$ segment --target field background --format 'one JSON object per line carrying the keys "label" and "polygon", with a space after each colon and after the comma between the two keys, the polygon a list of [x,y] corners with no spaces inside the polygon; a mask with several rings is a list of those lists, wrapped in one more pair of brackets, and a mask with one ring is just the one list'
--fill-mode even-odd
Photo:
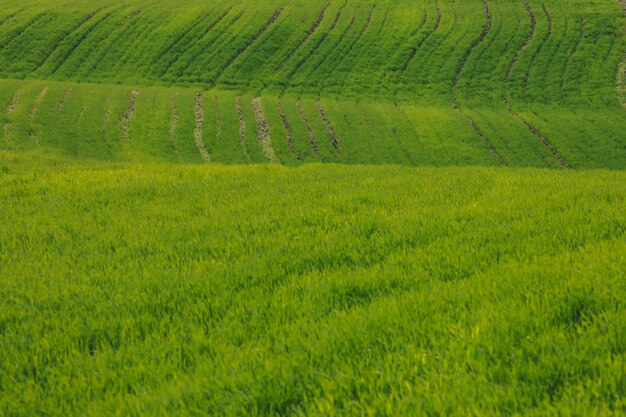
{"label": "field background", "polygon": [[626,40],[624,18],[617,0],[570,1],[452,0],[400,1],[280,1],[146,2],[138,1],[36,2],[0,1],[0,5],[0,113],[4,115],[0,148],[12,150],[42,146],[65,155],[105,160],[234,164],[268,162],[296,165],[307,162],[384,163],[425,166],[492,165],[623,169],[626,165],[626,148],[624,96]]}
{"label": "field background", "polygon": [[626,54],[626,3],[615,0],[406,0],[32,1],[0,0],[0,416],[303,416],[307,415],[366,416],[621,416],[626,414]]}

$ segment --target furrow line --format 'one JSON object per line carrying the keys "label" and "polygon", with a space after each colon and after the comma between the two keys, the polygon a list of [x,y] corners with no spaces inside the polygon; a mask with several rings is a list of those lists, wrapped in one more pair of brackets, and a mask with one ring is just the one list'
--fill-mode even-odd
{"label": "furrow line", "polygon": [[355,23],[356,17],[352,16],[349,24],[339,36],[338,39],[324,55],[320,61],[309,71],[309,75],[312,75],[315,71],[317,69],[321,67],[338,47],[350,31]]}
{"label": "furrow line", "polygon": [[457,89],[464,70],[468,62],[471,55],[480,44],[484,41],[491,31],[493,20],[486,0],[482,0],[484,12],[486,17],[486,21],[480,35],[471,45],[466,51],[461,61],[461,64],[457,70],[455,76],[451,89],[452,101],[452,106],[466,121],[478,136],[489,151],[500,165],[506,165],[506,163],[498,153],[493,145],[487,138],[472,117],[467,114],[461,107],[458,101],[456,94]]}
{"label": "furrow line", "polygon": [[242,110],[240,96],[235,97],[235,102],[239,123],[239,136],[241,145],[245,155],[250,162],[251,160],[251,156],[248,150],[246,140],[246,124],[245,117]]}
{"label": "furrow line", "polygon": [[92,26],[86,30],[70,48],[61,59],[50,74],[51,75],[56,74],[64,63],[72,56],[75,51],[85,40],[98,26],[112,15],[115,11],[111,11],[106,14]]}
{"label": "furrow line", "polygon": [[391,130],[392,132],[392,136],[404,155],[406,159],[410,162],[412,166],[416,166],[416,164],[412,157],[405,147],[402,143],[399,137],[397,128],[393,127]]}
{"label": "furrow line", "polygon": [[[7,116],[15,112],[17,108],[20,96],[20,90],[17,90],[12,96],[8,103],[6,108],[6,112]],[[3,124],[3,134],[5,139],[8,143],[12,143],[13,141],[11,137],[9,129],[12,124],[6,119]]]}
{"label": "furrow line", "polygon": [[508,89],[512,72],[524,52],[532,41],[536,32],[536,18],[533,13],[528,0],[525,0],[524,6],[529,17],[530,23],[530,29],[528,34],[509,65],[505,73],[502,99],[505,107],[510,114],[524,124],[528,129],[543,145],[559,163],[562,167],[571,168],[570,166],[552,143],[533,125],[526,119],[514,110],[510,102],[508,95]]}
{"label": "furrow line", "polygon": [[271,133],[270,127],[265,115],[261,98],[258,97],[253,99],[251,104],[254,112],[257,126],[257,140],[260,148],[269,163],[279,163],[279,161],[272,146]]}
{"label": "furrow line", "polygon": [[60,114],[64,108],[67,100],[73,89],[73,87],[70,87],[66,88],[62,97],[57,107],[57,114]]}
{"label": "furrow line", "polygon": [[204,163],[211,163],[210,155],[207,149],[203,139],[204,108],[203,104],[204,98],[204,93],[198,92],[195,96],[194,115],[195,113],[194,141],[197,148],[201,156]]}
{"label": "furrow line", "polygon": [[565,83],[565,75],[570,62],[572,58],[577,52],[579,47],[583,40],[586,27],[586,22],[583,18],[579,32],[576,38],[576,42],[573,49],[568,55],[564,64],[563,68],[561,72],[560,83],[561,91],[564,87]]}
{"label": "furrow line", "polygon": [[220,79],[222,75],[228,71],[239,59],[254,47],[254,46],[259,40],[274,24],[278,20],[282,13],[285,7],[280,7],[282,8],[277,9],[273,15],[257,33],[251,40],[251,41],[240,49],[229,61],[226,65],[221,71],[215,79],[214,83]]}
{"label": "furrow line", "polygon": [[33,72],[35,72],[48,63],[49,60],[53,54],[57,51],[59,47],[65,39],[73,33],[81,29],[85,25],[89,23],[95,16],[103,10],[103,8],[101,8],[91,13],[86,16],[76,25],[66,33],[58,39],[58,40],[49,51],[38,64]]}
{"label": "furrow line", "polygon": [[138,90],[132,90],[129,95],[129,99],[127,107],[125,111],[122,115],[120,121],[120,139],[122,143],[128,142],[129,136],[129,123],[134,115],[136,108],[136,101],[139,94]]}
{"label": "furrow line", "polygon": [[[232,6],[224,12],[215,20],[208,26],[202,31],[199,37],[197,37],[198,40],[202,39],[219,24],[223,21],[233,8]],[[160,77],[164,75],[171,69],[171,67],[179,61],[180,57],[184,55],[190,49],[195,45],[195,42],[189,42],[187,46],[180,53],[176,54],[173,58],[160,73]],[[179,40],[166,51],[165,51],[160,55],[162,56],[170,50],[186,37],[183,35]],[[243,15],[243,11],[235,21],[236,22]]]}
{"label": "furrow line", "polygon": [[321,24],[325,16],[326,10],[331,6],[332,2],[330,0],[322,10],[315,21],[312,26],[299,43],[287,56],[283,61],[276,66],[275,70],[278,71],[283,69],[287,62],[291,60],[296,53],[304,46],[317,30]]}
{"label": "furrow line", "polygon": [[420,42],[411,49],[411,52],[408,58],[403,65],[400,72],[401,74],[405,73],[408,67],[415,57],[418,51],[421,47],[431,36],[437,32],[440,26],[442,18],[442,13],[438,1],[436,3],[436,10],[437,16],[433,30],[428,33]]}
{"label": "furrow line", "polygon": [[169,134],[172,144],[176,158],[180,162],[182,162],[182,157],[180,149],[178,142],[177,133],[178,120],[179,120],[178,108],[179,92],[177,91],[174,96],[172,103],[171,117],[170,122]]}
{"label": "furrow line", "polygon": [[91,75],[98,65],[105,61],[107,55],[113,47],[119,46],[121,40],[123,40],[128,31],[132,29],[137,22],[137,17],[146,9],[136,9],[129,14],[118,26],[119,30],[114,33],[112,32],[110,37],[105,40],[107,40],[106,44],[101,45],[96,52],[95,57],[91,59],[93,60],[90,66],[81,70],[80,73],[88,76]]}
{"label": "furrow line", "polygon": [[49,87],[45,86],[40,92],[35,99],[32,105],[29,117],[29,136],[31,140],[36,141],[37,137],[32,126],[30,126],[34,121],[36,115],[43,100],[49,91]]}
{"label": "furrow line", "polygon": [[[415,138],[417,143],[424,151],[426,157],[430,162],[431,156],[426,153],[426,149],[421,139],[417,128],[408,116],[406,112],[401,106],[396,103],[394,106],[396,110],[403,118],[410,128],[412,133]],[[413,158],[409,157],[409,160],[415,165]],[[408,152],[405,149],[405,151],[408,156]]]}
{"label": "furrow line", "polygon": [[7,21],[9,21],[25,10],[27,9],[23,9],[15,12],[4,17],[0,22],[0,27],[4,25]]}
{"label": "furrow line", "polygon": [[542,4],[542,9],[546,17],[547,25],[547,32],[543,39],[541,44],[538,48],[533,54],[531,58],[530,62],[525,74],[524,79],[523,86],[525,90],[528,86],[528,83],[531,69],[536,59],[539,55],[549,40],[552,35],[552,18],[545,6],[545,4]]}
{"label": "furrow line", "polygon": [[320,156],[319,149],[317,145],[317,141],[313,130],[307,117],[304,108],[299,100],[297,103],[297,108],[307,130],[309,137],[309,141],[311,149],[314,154],[319,157]]}
{"label": "furrow line", "polygon": [[322,119],[326,125],[330,140],[331,143],[335,149],[335,150],[340,151],[340,142],[334,127],[321,103],[318,101],[316,104],[316,106]]}
{"label": "furrow line", "polygon": [[27,30],[37,23],[50,14],[49,12],[45,12],[37,15],[33,18],[27,23],[19,28],[14,30],[9,33],[8,39],[0,48],[0,53],[2,51],[19,37]]}
{"label": "furrow line", "polygon": [[333,21],[328,31],[327,32],[323,32],[318,41],[313,47],[311,51],[305,57],[301,59],[296,63],[295,67],[290,70],[285,80],[284,85],[281,90],[280,96],[283,95],[288,85],[292,78],[296,73],[318,49],[328,36],[335,28],[348,1],[344,1],[344,2],[337,12]]}
{"label": "furrow line", "polygon": [[[203,45],[204,50],[207,50],[222,38],[244,15],[244,11],[242,11],[232,19],[231,19],[226,28],[222,29],[217,36],[212,39],[205,45]],[[203,51],[201,50],[199,54],[195,55],[192,59],[188,60],[180,70],[180,73],[183,73],[193,64]],[[175,60],[170,67],[170,68],[179,62],[181,57],[195,46],[197,46],[193,43],[190,43],[189,47],[183,52],[177,56]],[[208,31],[202,35],[202,39],[210,32]]]}
{"label": "furrow line", "polygon": [[289,148],[293,156],[296,160],[300,161],[300,158],[295,149],[293,143],[293,135],[292,130],[285,112],[281,102],[279,100],[277,103],[280,117],[285,130],[287,142]]}

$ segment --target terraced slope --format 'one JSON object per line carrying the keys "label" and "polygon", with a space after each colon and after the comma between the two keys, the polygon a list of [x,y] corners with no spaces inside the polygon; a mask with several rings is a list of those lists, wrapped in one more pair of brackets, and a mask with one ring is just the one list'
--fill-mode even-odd
{"label": "terraced slope", "polygon": [[[84,2],[1,1],[0,11],[0,112],[4,112],[2,149],[18,149],[45,146],[70,154],[92,158],[226,163],[271,162],[294,164],[315,161],[354,163],[390,163],[445,166],[459,164],[591,168],[626,168],[626,145],[624,99],[625,20],[618,0],[524,0],[423,0],[419,1],[285,0],[200,2],[92,0]],[[262,102],[264,118],[255,117],[259,107]]]}

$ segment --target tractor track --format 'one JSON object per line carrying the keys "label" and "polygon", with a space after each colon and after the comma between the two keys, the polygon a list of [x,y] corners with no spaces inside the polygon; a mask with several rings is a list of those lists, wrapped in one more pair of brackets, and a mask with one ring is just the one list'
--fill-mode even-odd
{"label": "tractor track", "polygon": [[246,124],[245,117],[241,105],[241,100],[238,95],[235,99],[235,104],[239,122],[239,136],[241,145],[244,152],[248,160],[248,161],[252,161],[251,156],[248,150],[246,138]]}
{"label": "tractor track", "polygon": [[[427,33],[427,35],[415,45],[412,48],[408,58],[403,64],[400,70],[400,76],[405,73],[412,61],[413,61],[419,50],[422,46],[431,36],[437,32],[440,26],[442,18],[442,14],[440,6],[437,0],[436,5],[436,11],[437,17],[433,29]],[[421,32],[421,28],[419,31]]]}
{"label": "tractor track", "polygon": [[552,27],[553,25],[551,16],[544,4],[542,2],[542,9],[546,18],[547,26],[547,32],[543,39],[541,44],[535,51],[532,56],[527,69],[525,73],[524,80],[523,84],[524,90],[528,87],[529,78],[531,69],[535,61],[545,46],[548,42],[552,35]]}
{"label": "tractor track", "polygon": [[300,158],[295,149],[293,143],[293,133],[287,117],[281,102],[278,100],[277,105],[282,123],[285,130],[286,138],[288,146],[293,156],[296,160],[300,161]]}
{"label": "tractor track", "polygon": [[406,159],[410,162],[412,166],[416,166],[416,164],[409,152],[407,150],[402,143],[399,137],[398,131],[396,127],[392,127],[391,132],[394,140],[402,152]]}
{"label": "tractor track", "polygon": [[115,13],[114,9],[106,14],[84,32],[78,39],[63,56],[59,62],[54,68],[50,74],[51,76],[56,74],[60,69],[74,53],[91,33],[102,23]]}
{"label": "tractor track", "polygon": [[320,157],[319,149],[317,144],[317,140],[311,125],[307,117],[304,109],[302,105],[301,101],[297,101],[297,107],[298,111],[304,123],[308,133],[310,146],[313,153],[318,157]]}
{"label": "tractor track", "polygon": [[60,114],[64,108],[68,98],[72,91],[73,91],[73,87],[69,87],[67,88],[66,88],[62,97],[57,106],[57,114]]}
{"label": "tractor track", "polygon": [[28,121],[29,127],[29,136],[31,140],[36,141],[37,137],[32,126],[36,115],[42,102],[47,94],[49,90],[49,86],[45,86],[40,92],[35,99],[31,108]]}
{"label": "tractor track", "polygon": [[316,106],[322,119],[326,125],[329,136],[330,141],[332,145],[336,151],[340,152],[340,142],[335,129],[332,123],[328,117],[326,112],[321,103],[316,101]]}
{"label": "tractor track", "polygon": [[292,78],[299,70],[318,49],[328,36],[335,28],[338,22],[341,17],[343,10],[347,4],[347,0],[346,0],[342,5],[337,12],[333,21],[328,31],[322,33],[319,40],[313,47],[309,54],[303,58],[298,61],[294,67],[288,73],[283,86],[281,89],[280,96],[282,97]]}
{"label": "tractor track", "polygon": [[[200,36],[197,37],[198,41],[202,39],[226,18],[233,8],[232,5],[200,33]],[[172,66],[178,62],[180,58],[196,44],[195,42],[189,42],[189,44],[179,53],[173,57],[173,58],[160,73],[161,78],[172,68]],[[182,41],[188,33],[184,33],[176,42],[171,45],[158,56],[163,57]],[[198,27],[202,20],[202,19],[190,29],[190,31]],[[235,22],[244,14],[242,12]],[[208,17],[210,13],[205,16]]]}
{"label": "tractor track", "polygon": [[[20,90],[17,90],[12,96],[7,105],[6,110],[6,114],[7,116],[15,112],[17,108],[20,96]],[[11,137],[9,129],[11,125],[10,121],[4,120],[3,125],[3,134],[5,139],[8,143],[12,143],[13,141]]]}
{"label": "tractor track", "polygon": [[119,127],[120,131],[120,141],[123,143],[127,143],[129,139],[129,121],[133,118],[136,108],[136,103],[139,93],[137,90],[132,90],[129,95],[128,103],[127,107],[125,111],[122,115],[120,119],[120,123]]}
{"label": "tractor track", "polygon": [[3,50],[18,38],[25,32],[40,21],[47,16],[52,14],[48,12],[44,12],[37,15],[33,18],[29,20],[26,24],[9,32],[8,37],[7,35],[8,40],[0,47],[0,52],[5,51]]}
{"label": "tractor track", "polygon": [[486,0],[482,0],[484,12],[486,17],[486,22],[480,35],[467,50],[464,55],[460,65],[455,75],[451,89],[452,101],[452,106],[470,126],[479,137],[485,146],[500,165],[506,165],[506,163],[498,153],[493,145],[484,134],[473,118],[466,113],[461,107],[457,98],[456,93],[463,71],[467,64],[471,55],[475,50],[487,37],[491,30],[493,22],[492,16]]}
{"label": "tractor track", "polygon": [[[394,106],[396,110],[402,117],[410,128],[412,133],[416,140],[416,142],[422,149],[426,158],[430,161],[431,157],[426,151],[426,149],[420,137],[418,129],[415,125],[410,119],[408,115],[404,109],[400,105],[396,103]],[[408,159],[414,164],[415,164],[413,157]],[[404,150],[407,154],[408,156],[408,151]]]}
{"label": "tractor track", "polygon": [[288,61],[290,61],[297,52],[304,46],[317,30],[321,24],[325,16],[326,12],[333,2],[330,0],[322,10],[315,21],[312,26],[299,43],[287,56],[287,57],[280,62],[276,67],[275,70],[278,71],[282,70]]}
{"label": "tractor track", "polygon": [[67,37],[79,30],[85,25],[89,23],[93,19],[104,9],[100,8],[84,17],[81,21],[71,29],[60,37],[58,40],[46,54],[33,71],[34,73],[47,64],[52,55],[57,51],[60,46]]}
{"label": "tractor track", "polygon": [[194,135],[194,141],[204,163],[210,163],[211,161],[210,155],[207,149],[203,139],[204,110],[203,102],[204,100],[204,94],[200,92],[195,94],[194,112],[195,116]]}
{"label": "tractor track", "polygon": [[260,97],[256,97],[251,102],[257,126],[257,141],[262,152],[269,163],[280,163],[272,146],[271,131],[269,124],[266,118],[262,102]]}
{"label": "tractor track", "polygon": [[221,139],[222,117],[219,105],[219,99],[217,94],[214,95],[215,118],[215,145],[217,150],[220,146]]}
{"label": "tractor track", "polygon": [[[619,101],[624,109],[626,110],[626,51],[618,67],[618,71],[616,77],[616,87]],[[626,0],[618,0],[623,12],[626,16]]]}
{"label": "tractor track", "polygon": [[214,86],[220,78],[238,61],[247,53],[248,53],[267,31],[274,25],[281,15],[284,10],[284,7],[280,7],[282,8],[277,9],[268,21],[264,25],[248,43],[238,51],[234,56],[230,58],[226,65],[216,77],[213,83]]}
{"label": "tractor track", "polygon": [[572,58],[577,52],[584,37],[586,27],[586,23],[583,18],[579,32],[576,38],[576,41],[572,50],[568,55],[566,59],[561,72],[560,81],[560,87],[562,91],[565,86],[565,78],[569,64]]}
{"label": "tractor track", "polygon": [[526,119],[513,109],[508,94],[508,88],[512,72],[524,52],[533,40],[536,32],[536,18],[533,13],[528,0],[526,0],[524,5],[530,21],[530,29],[528,34],[520,47],[511,61],[504,75],[502,100],[505,107],[512,116],[523,123],[528,129],[543,145],[558,162],[562,167],[571,168],[571,167],[550,141],[533,125]]}

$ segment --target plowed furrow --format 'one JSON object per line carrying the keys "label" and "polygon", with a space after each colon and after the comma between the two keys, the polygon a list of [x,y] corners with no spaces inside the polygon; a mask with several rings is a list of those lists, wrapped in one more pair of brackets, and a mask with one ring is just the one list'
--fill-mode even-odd
{"label": "plowed furrow", "polygon": [[565,78],[568,67],[571,60],[578,50],[583,40],[586,26],[585,20],[583,19],[582,23],[573,48],[568,55],[563,66],[561,73],[560,82],[560,86],[562,90],[565,85]]}
{"label": "plowed furrow", "polygon": [[103,9],[99,9],[84,17],[81,21],[66,33],[58,39],[56,43],[52,47],[49,51],[42,59],[38,64],[35,71],[47,64],[51,56],[57,51],[59,47],[65,39],[73,33],[79,30],[85,25],[90,23]]}
{"label": "plowed furrow", "polygon": [[64,108],[67,100],[73,89],[73,87],[70,87],[66,88],[62,97],[57,106],[57,114],[60,114]]}
{"label": "plowed furrow", "polygon": [[258,97],[252,100],[252,105],[257,126],[257,140],[261,150],[269,163],[279,163],[278,159],[272,146],[271,131],[265,115],[261,99]]}
{"label": "plowed furrow", "polygon": [[69,49],[65,53],[60,60],[55,66],[50,75],[56,74],[66,61],[73,55],[76,50],[85,40],[96,28],[110,17],[113,13],[115,12],[111,11],[106,14],[100,19],[85,31]]}
{"label": "plowed furrow", "polygon": [[288,54],[286,58],[279,63],[274,70],[281,70],[285,66],[287,62],[291,60],[296,53],[304,46],[317,30],[321,24],[325,16],[325,13],[332,3],[333,2],[328,2],[325,7],[324,7],[311,27],[296,47]]}
{"label": "plowed furrow", "polygon": [[129,99],[127,107],[125,111],[122,115],[120,121],[120,140],[124,143],[128,142],[129,136],[129,123],[134,115],[136,108],[136,101],[139,94],[138,90],[133,90],[129,95]]}
{"label": "plowed furrow", "polygon": [[9,32],[4,36],[8,39],[5,43],[0,46],[0,52],[4,51],[4,49],[19,38],[22,34],[33,26],[45,17],[49,15],[49,12],[45,12],[37,15],[31,19],[25,24],[20,27]]}
{"label": "plowed furrow", "polygon": [[293,135],[292,130],[285,112],[281,102],[279,101],[277,104],[279,112],[280,117],[285,131],[287,143],[290,150],[294,158],[299,161],[300,158],[295,149],[293,143]]}
{"label": "plowed furrow", "polygon": [[299,113],[307,130],[309,137],[309,141],[311,149],[314,154],[319,157],[320,156],[316,138],[313,130],[307,117],[304,109],[300,101],[298,101],[297,106]]}
{"label": "plowed furrow", "polygon": [[281,8],[277,9],[270,19],[264,25],[247,44],[238,50],[235,54],[228,62],[225,67],[221,70],[220,74],[216,77],[216,81],[225,73],[247,53],[254,47],[259,40],[274,24],[278,20],[284,9],[282,6]]}
{"label": "plowed furrow", "polygon": [[247,147],[246,134],[246,124],[245,117],[241,105],[241,101],[239,96],[235,97],[235,102],[239,123],[239,136],[241,145],[244,153],[249,161],[251,161],[251,156],[249,152]]}
{"label": "plowed furrow", "polygon": [[528,86],[529,78],[531,69],[535,61],[551,37],[552,35],[552,18],[545,6],[545,4],[542,4],[542,9],[546,18],[547,26],[547,32],[543,39],[541,44],[535,51],[532,56],[528,67],[525,74],[523,84],[525,90]]}
{"label": "plowed furrow", "polygon": [[325,124],[329,135],[330,141],[335,150],[340,151],[340,142],[334,127],[332,123],[328,117],[326,112],[320,102],[317,102],[316,105],[321,117]]}
{"label": "plowed furrow", "polygon": [[543,145],[562,166],[570,169],[571,167],[560,154],[552,143],[534,126],[526,119],[514,110],[510,102],[508,95],[508,88],[512,72],[522,55],[533,39],[536,31],[536,19],[527,0],[525,0],[525,6],[530,22],[530,29],[528,34],[521,46],[517,51],[514,57],[510,63],[505,73],[503,93],[503,102],[505,107],[511,115],[522,122],[528,129]]}
{"label": "plowed furrow", "polygon": [[[229,21],[226,27],[221,29],[213,39],[210,39],[207,43],[202,45],[200,52],[187,61],[178,72],[181,73],[185,73],[190,66],[201,56],[206,53],[206,51],[211,49],[223,36],[231,31],[239,20],[244,16],[244,11],[242,11]],[[190,43],[187,49],[176,57],[175,61],[171,64],[170,69],[179,62],[181,57],[196,46],[194,43]],[[201,40],[210,32],[208,31],[202,36]]]}
{"label": "plowed furrow", "polygon": [[[442,16],[441,10],[439,5],[437,1],[436,6],[436,11],[437,15],[434,27],[430,32],[412,47],[409,55],[400,68],[400,74],[404,74],[408,67],[415,57],[417,53],[426,40],[435,33],[436,33],[439,28],[441,22]],[[417,33],[421,32],[426,23],[427,19],[427,13],[425,9],[424,14],[424,18],[421,23]]]}
{"label": "plowed furrow", "polygon": [[[195,42],[188,42],[187,46],[186,46],[178,53],[171,58],[165,68],[160,72],[160,77],[167,73],[178,60],[195,45]],[[225,11],[216,19],[203,30],[197,38],[198,40],[202,39],[210,32],[219,24],[223,21],[233,8],[232,6]],[[162,53],[161,56],[166,56],[167,52],[168,52],[180,43],[185,38],[184,34],[179,40],[170,46],[170,48]],[[240,20],[239,19],[243,14],[242,12],[236,20]]]}
{"label": "plowed furrow", "polygon": [[498,153],[493,145],[487,138],[477,124],[461,107],[458,101],[456,94],[457,89],[464,70],[468,62],[471,55],[480,44],[484,41],[491,31],[493,19],[486,0],[482,0],[484,12],[486,17],[486,21],[480,35],[471,45],[466,51],[461,61],[461,64],[457,70],[455,76],[451,89],[452,101],[452,106],[459,114],[470,126],[478,136],[488,150],[500,165],[506,165],[506,163]]}
{"label": "plowed furrow", "polygon": [[203,139],[204,108],[203,105],[204,97],[203,93],[197,93],[195,96],[194,112],[195,116],[194,141],[203,161],[206,163],[210,163],[210,155],[207,149]]}
{"label": "plowed furrow", "polygon": [[299,60],[294,67],[289,72],[285,80],[284,86],[281,90],[281,97],[292,78],[298,71],[308,60],[310,57],[315,55],[315,53],[323,43],[330,33],[334,30],[337,25],[343,11],[348,1],[345,1],[342,5],[337,12],[333,21],[328,31],[322,33],[316,44],[314,45],[307,55]]}

